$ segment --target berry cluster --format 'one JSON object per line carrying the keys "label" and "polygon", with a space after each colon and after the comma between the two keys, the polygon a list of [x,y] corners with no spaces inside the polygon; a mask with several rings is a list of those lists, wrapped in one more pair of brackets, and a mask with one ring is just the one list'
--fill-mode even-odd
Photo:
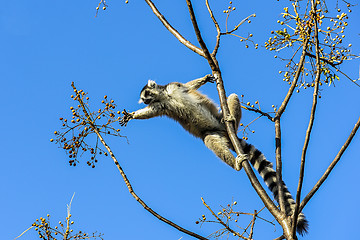
{"label": "berry cluster", "polygon": [[[264,208],[259,211],[255,211],[254,213],[247,213],[239,211],[235,211],[234,209],[238,202],[233,201],[225,206],[221,206],[221,210],[216,213],[212,210],[210,206],[202,199],[203,203],[211,213],[212,217],[211,216],[209,220],[204,214],[195,223],[201,225],[205,223],[215,223],[220,224],[225,227],[216,231],[209,236],[209,238],[213,238],[218,239],[222,237],[231,235],[239,237],[243,239],[252,239],[253,232],[256,219],[260,219],[273,225],[275,224],[265,219],[258,216],[258,215]],[[252,216],[251,217],[250,223],[248,219],[243,218],[239,217],[244,215]],[[240,227],[239,225],[245,224],[246,227]]]}
{"label": "berry cluster", "polygon": [[75,94],[70,97],[79,104],[75,107],[71,106],[70,109],[72,113],[71,120],[61,117],[62,127],[62,131],[55,131],[55,140],[50,138],[50,141],[59,144],[66,152],[69,158],[69,163],[72,167],[77,165],[79,156],[86,152],[90,153],[90,160],[87,161],[87,165],[94,168],[97,161],[96,157],[98,154],[107,156],[109,154],[101,149],[98,144],[98,138],[96,135],[96,142],[95,146],[88,144],[89,136],[97,132],[109,135],[123,137],[119,133],[121,129],[115,129],[112,124],[119,121],[121,112],[116,110],[116,105],[114,100],[110,99],[105,95],[103,100],[101,101],[102,107],[97,110],[99,111],[91,112],[88,105],[89,98],[83,90],[77,90],[72,82]]}
{"label": "berry cluster", "polygon": [[101,233],[97,234],[97,233],[90,234],[80,231],[76,232],[78,233],[72,233],[75,232],[71,228],[71,227],[74,223],[75,222],[70,220],[70,219],[72,215],[70,213],[64,222],[60,221],[58,223],[59,226],[51,227],[50,222],[50,216],[51,215],[47,214],[47,219],[40,217],[40,219],[36,219],[36,220],[32,225],[32,227],[35,227],[35,230],[38,234],[40,239],[49,240],[65,239],[66,240],[75,239],[73,240],[94,239],[103,239]]}
{"label": "berry cluster", "polygon": [[[335,80],[339,80],[338,74],[340,65],[345,60],[350,60],[356,56],[352,54],[350,49],[352,45],[351,43],[345,44],[344,41],[345,36],[344,32],[348,24],[348,13],[342,12],[338,5],[336,8],[336,16],[331,16],[325,2],[318,0],[316,2],[316,11],[313,11],[309,1],[305,6],[300,7],[300,3],[296,1],[292,3],[293,11],[291,12],[288,7],[285,7],[281,17],[284,19],[276,21],[283,27],[281,29],[271,32],[272,36],[265,43],[265,48],[271,51],[279,52],[284,49],[290,47],[295,49],[290,56],[281,58],[277,54],[273,57],[287,61],[286,66],[287,70],[278,72],[283,75],[283,80],[289,84],[296,73],[298,66],[298,62],[294,59],[302,52],[302,48],[306,40],[309,40],[306,53],[307,61],[302,69],[301,80],[297,86],[298,88],[297,93],[301,87],[304,89],[315,86],[313,80],[316,73],[316,50],[315,21],[318,29],[317,34],[319,42],[319,51],[321,75],[321,80],[320,85],[325,84],[333,84]],[[347,10],[351,13],[352,4],[346,3]]]}
{"label": "berry cluster", "polygon": [[250,39],[254,36],[250,33],[247,37],[243,37],[234,33],[235,31],[239,29],[240,25],[242,25],[244,22],[251,23],[250,17],[256,17],[256,14],[253,14],[244,19],[231,30],[228,29],[228,21],[231,13],[235,11],[236,9],[237,8],[233,6],[233,2],[231,1],[230,0],[229,5],[226,10],[223,10],[223,13],[226,14],[226,24],[225,22],[226,31],[221,35],[231,35],[240,38],[240,42],[246,42],[245,47],[248,48],[250,43],[254,45],[255,49],[258,49],[258,45],[256,42],[255,44],[253,40]]}

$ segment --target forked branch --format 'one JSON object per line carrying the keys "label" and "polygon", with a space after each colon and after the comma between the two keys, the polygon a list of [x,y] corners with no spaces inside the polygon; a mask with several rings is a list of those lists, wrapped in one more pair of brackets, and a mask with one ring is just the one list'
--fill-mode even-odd
{"label": "forked branch", "polygon": [[156,7],[154,3],[150,0],[145,0],[145,1],[150,7],[153,12],[167,29],[167,30],[175,36],[180,42],[191,50],[204,57],[204,52],[199,48],[194,45],[189,41],[182,36],[166,19],[160,12]]}
{"label": "forked branch", "polygon": [[318,22],[316,10],[316,4],[315,0],[311,0],[312,8],[312,12],[314,28],[315,51],[316,53],[316,68],[315,85],[314,89],[312,106],[311,111],[310,118],[308,126],[306,133],[304,144],[301,157],[301,161],[299,179],[297,190],[296,198],[296,202],[293,215],[292,235],[295,239],[296,235],[297,217],[298,219],[300,200],[302,187],[304,176],[305,163],[307,150],[309,145],[310,137],[314,122],[318,96],[320,78],[321,74],[320,51],[318,33]]}
{"label": "forked branch", "polygon": [[342,147],[341,148],[338,153],[325,172],[312,189],[306,196],[301,203],[299,209],[299,211],[303,211],[302,210],[309,201],[322,185],[330,174],[336,165],[340,160],[343,154],[346,150],[358,130],[360,126],[360,116],[359,118],[351,132],[349,136]]}
{"label": "forked branch", "polygon": [[214,24],[217,31],[216,42],[216,44],[212,53],[212,56],[216,56],[218,50],[220,45],[221,30],[219,25],[212,11],[208,0],[206,0],[206,5],[211,18]]}
{"label": "forked branch", "polygon": [[[285,203],[283,190],[282,183],[282,165],[281,142],[281,129],[280,120],[294,91],[299,78],[302,71],[305,60],[306,52],[309,42],[309,37],[307,37],[303,44],[303,48],[302,52],[296,72],[290,87],[286,96],[278,110],[274,118],[275,126],[275,133],[276,155],[276,176],[278,180],[277,185],[279,200],[280,207],[283,213],[285,210]],[[309,30],[309,34],[310,32],[312,30]]]}
{"label": "forked branch", "polygon": [[198,41],[204,54],[203,56],[208,62],[212,70],[218,70],[218,64],[210,54],[206,45],[205,42],[204,42],[199,29],[195,15],[192,5],[191,0],[186,0],[188,8],[190,14],[190,18],[193,25],[194,30]]}

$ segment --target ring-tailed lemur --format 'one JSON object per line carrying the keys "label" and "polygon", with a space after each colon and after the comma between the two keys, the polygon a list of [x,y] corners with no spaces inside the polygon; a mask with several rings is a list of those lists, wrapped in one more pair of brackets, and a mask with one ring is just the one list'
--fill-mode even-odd
{"label": "ring-tailed lemur", "polygon": [[[222,114],[213,102],[206,96],[196,90],[207,82],[214,82],[214,77],[207,75],[201,78],[196,79],[184,84],[176,82],[170,83],[164,86],[155,84],[155,81],[149,80],[147,85],[141,90],[139,103],[146,103],[146,107],[131,113],[123,111],[124,116],[120,121],[121,125],[126,125],[130,119],[147,119],[158,116],[167,116],[177,121],[191,134],[202,139],[207,147],[211,150],[223,161],[236,170],[240,170],[236,160],[233,154],[230,150],[234,149],[227,133]],[[275,197],[278,202],[278,191],[276,173],[272,167],[272,163],[268,161],[262,153],[253,146],[240,139],[239,140],[242,148],[245,154],[249,155],[249,160],[253,166],[259,173]],[[241,117],[241,106],[237,94],[231,94],[227,100],[228,105],[232,118],[235,122],[235,129],[237,132]],[[284,183],[282,184],[286,205],[286,215],[291,215],[295,206],[295,202]],[[303,213],[300,213],[298,219],[297,230],[301,235],[307,232],[308,223]]]}

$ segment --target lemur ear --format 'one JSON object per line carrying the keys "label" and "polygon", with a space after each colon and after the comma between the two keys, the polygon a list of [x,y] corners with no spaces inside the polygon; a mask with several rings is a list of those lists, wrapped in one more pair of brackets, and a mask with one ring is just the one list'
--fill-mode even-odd
{"label": "lemur ear", "polygon": [[148,80],[148,82],[147,86],[151,88],[154,88],[156,86],[156,82],[152,80]]}

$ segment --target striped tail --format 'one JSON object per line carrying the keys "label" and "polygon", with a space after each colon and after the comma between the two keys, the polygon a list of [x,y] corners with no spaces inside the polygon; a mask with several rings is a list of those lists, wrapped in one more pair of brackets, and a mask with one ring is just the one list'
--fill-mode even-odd
{"label": "striped tail", "polygon": [[[252,145],[247,143],[243,140],[239,139],[242,148],[244,152],[244,154],[248,154],[249,160],[253,166],[258,172],[270,190],[273,194],[276,201],[279,202],[276,172],[274,171],[272,163],[268,161],[262,153]],[[295,202],[291,194],[286,186],[284,182],[282,183],[283,189],[286,215],[292,215],[295,207]],[[305,217],[303,213],[298,214],[297,228],[297,232],[301,235],[307,233],[308,227],[308,222]]]}

